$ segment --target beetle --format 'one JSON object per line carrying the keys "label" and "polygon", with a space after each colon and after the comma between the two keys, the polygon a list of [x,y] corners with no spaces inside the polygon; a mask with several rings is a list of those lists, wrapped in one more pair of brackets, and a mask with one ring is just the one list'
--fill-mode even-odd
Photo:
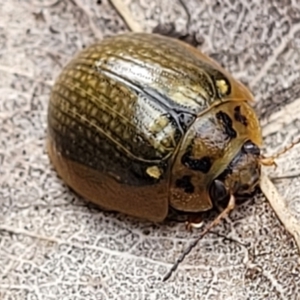
{"label": "beetle", "polygon": [[232,196],[250,194],[259,183],[260,171],[263,162],[260,150],[262,143],[261,130],[258,119],[251,105],[254,99],[250,91],[240,82],[235,79],[216,62],[197,49],[186,43],[177,39],[153,33],[125,33],[107,38],[84,49],[65,66],[55,82],[51,94],[48,111],[48,129],[47,140],[49,156],[57,172],[68,185],[79,194],[103,208],[156,222],[160,222],[166,218],[170,206],[177,210],[187,212],[201,212],[209,210],[220,201],[228,201]]}

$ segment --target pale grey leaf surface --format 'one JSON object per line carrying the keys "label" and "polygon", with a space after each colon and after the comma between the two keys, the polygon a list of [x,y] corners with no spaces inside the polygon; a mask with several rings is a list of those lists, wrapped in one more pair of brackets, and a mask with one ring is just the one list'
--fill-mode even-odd
{"label": "pale grey leaf surface", "polygon": [[[101,36],[125,31],[126,27],[116,11],[104,0],[98,6],[94,0],[8,0],[0,0],[0,213],[0,299],[232,299],[300,299],[300,275],[299,254],[295,242],[279,221],[266,198],[258,192],[254,198],[240,205],[215,231],[237,241],[233,242],[214,234],[207,235],[185,260],[168,282],[162,283],[162,278],[191,239],[197,237],[197,232],[188,234],[183,223],[167,221],[162,224],[147,223],[115,213],[103,212],[84,201],[63,185],[50,164],[45,150],[46,114],[51,85],[64,64],[79,50]],[[124,0],[135,20],[148,32],[159,23],[175,23],[177,30],[187,30],[196,36],[204,51],[212,56],[251,88],[257,100],[257,110],[262,119],[266,153],[271,155],[300,134],[300,1],[209,1],[192,0],[186,1],[165,1]],[[268,170],[271,177],[290,175],[294,177],[274,181],[294,217],[300,221],[300,145],[278,159],[278,168]],[[188,24],[187,10],[191,16]]]}

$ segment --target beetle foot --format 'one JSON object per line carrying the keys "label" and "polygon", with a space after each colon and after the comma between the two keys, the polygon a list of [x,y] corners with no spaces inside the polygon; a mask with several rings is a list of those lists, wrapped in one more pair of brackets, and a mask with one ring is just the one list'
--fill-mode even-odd
{"label": "beetle foot", "polygon": [[174,23],[170,23],[166,24],[160,24],[153,28],[152,33],[156,33],[165,36],[175,38],[187,43],[188,44],[195,47],[201,44],[196,38],[196,34],[184,33],[177,31],[175,27]]}
{"label": "beetle foot", "polygon": [[190,215],[188,218],[188,219],[185,224],[186,228],[186,230],[192,232],[193,229],[198,229],[202,227],[203,226],[203,222],[202,218],[198,215]]}
{"label": "beetle foot", "polygon": [[263,157],[262,157],[260,161],[262,165],[270,167],[268,166],[274,166],[276,170],[277,166],[277,165],[274,158],[272,157],[267,158]]}
{"label": "beetle foot", "polygon": [[153,28],[152,33],[156,33],[165,36],[170,36],[176,38],[181,35],[180,34],[180,33],[176,31],[174,23],[169,23],[165,24],[159,24],[155,27]]}

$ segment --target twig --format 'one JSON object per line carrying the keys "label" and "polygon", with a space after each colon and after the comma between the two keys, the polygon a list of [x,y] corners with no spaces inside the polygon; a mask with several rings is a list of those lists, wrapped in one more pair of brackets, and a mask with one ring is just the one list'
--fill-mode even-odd
{"label": "twig", "polygon": [[189,10],[184,0],[179,0],[179,1],[183,8],[186,14],[187,18],[186,30],[188,30],[190,26],[191,22],[191,16],[189,12]]}
{"label": "twig", "polygon": [[297,244],[299,252],[300,250],[300,225],[296,218],[292,214],[286,205],[284,200],[277,190],[273,183],[270,180],[264,172],[262,172],[260,185],[261,189],[265,196],[268,200],[276,214],[283,224],[285,228],[294,238]]}
{"label": "twig", "polygon": [[126,6],[122,0],[109,0],[109,1],[123,20],[129,29],[133,32],[142,32],[144,31],[140,25],[134,20],[130,11],[127,6]]}
{"label": "twig", "polygon": [[42,3],[35,1],[32,3],[33,6],[46,8],[47,7],[53,7],[59,4],[62,0],[50,0],[49,2],[43,3]]}
{"label": "twig", "polygon": [[291,179],[295,178],[300,177],[300,172],[294,172],[296,173],[292,173],[279,176],[269,176],[269,178],[273,181],[285,179]]}

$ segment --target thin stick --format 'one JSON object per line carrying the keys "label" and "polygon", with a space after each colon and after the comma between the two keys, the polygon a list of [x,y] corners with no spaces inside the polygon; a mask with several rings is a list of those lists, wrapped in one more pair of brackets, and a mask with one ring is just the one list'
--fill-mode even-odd
{"label": "thin stick", "polygon": [[122,0],[109,0],[110,2],[114,7],[117,12],[124,21],[128,28],[133,32],[142,32],[144,31],[140,25],[134,20],[130,11],[127,6],[126,6]]}
{"label": "thin stick", "polygon": [[262,191],[272,207],[278,217],[283,224],[285,228],[294,238],[297,244],[299,252],[300,250],[300,223],[292,213],[290,209],[287,206],[284,200],[279,193],[274,185],[267,176],[264,172],[262,172],[260,182],[260,186]]}
{"label": "thin stick", "polygon": [[235,205],[235,199],[233,195],[231,195],[229,202],[226,208],[208,225],[201,233],[198,238],[193,241],[188,247],[179,257],[167,274],[164,276],[163,280],[164,282],[168,280],[171,276],[174,271],[176,270],[179,265],[184,259],[198,243],[212,228],[219,224],[221,220],[225,218],[229,213],[230,211],[234,209]]}
{"label": "thin stick", "polygon": [[285,153],[299,143],[300,143],[300,137],[294,141],[289,145],[285,147],[280,151],[271,157],[274,160],[278,158],[280,156]]}
{"label": "thin stick", "polygon": [[294,173],[289,174],[278,176],[270,176],[270,179],[273,181],[285,179],[292,179],[298,177],[300,177],[300,172],[296,172]]}
{"label": "thin stick", "polygon": [[260,161],[261,164],[265,166],[273,166],[277,167],[277,165],[275,161],[278,157],[285,153],[296,145],[300,143],[300,136],[299,138],[292,142],[292,143],[285,147],[277,153],[269,157],[267,157],[261,156]]}

